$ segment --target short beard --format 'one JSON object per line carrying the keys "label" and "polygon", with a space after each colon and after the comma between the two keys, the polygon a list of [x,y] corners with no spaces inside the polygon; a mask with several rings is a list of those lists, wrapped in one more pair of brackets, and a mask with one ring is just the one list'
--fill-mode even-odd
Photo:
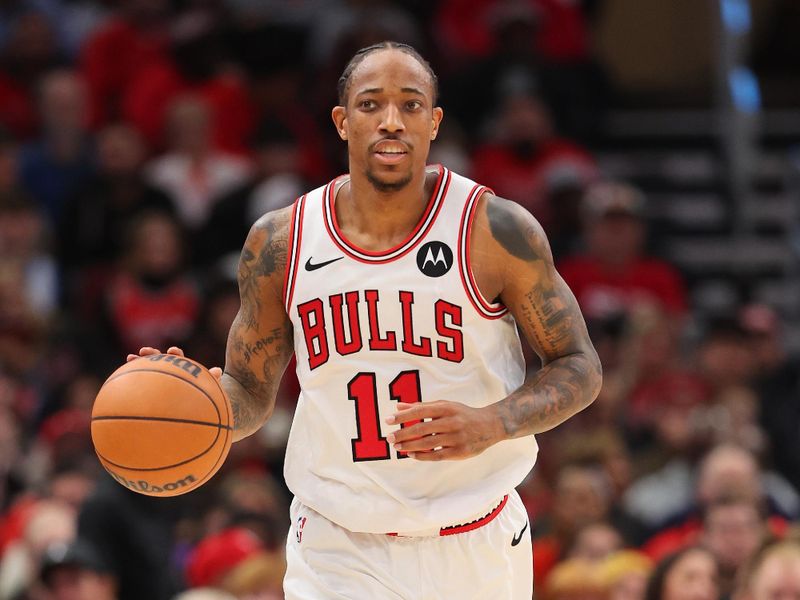
{"label": "short beard", "polygon": [[399,180],[394,182],[386,182],[379,179],[371,172],[368,170],[366,174],[368,180],[371,184],[378,192],[385,193],[396,192],[401,190],[407,186],[411,182],[412,178],[411,173]]}

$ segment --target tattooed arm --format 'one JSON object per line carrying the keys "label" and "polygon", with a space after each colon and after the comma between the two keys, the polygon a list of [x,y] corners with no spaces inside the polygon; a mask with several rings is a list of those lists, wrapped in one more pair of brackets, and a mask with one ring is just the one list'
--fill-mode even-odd
{"label": "tattooed arm", "polygon": [[545,234],[536,220],[519,205],[485,194],[478,207],[471,242],[472,268],[479,287],[486,298],[500,298],[508,308],[544,366],[507,397],[484,408],[474,408],[448,400],[398,405],[396,414],[386,420],[390,424],[406,424],[405,428],[388,433],[387,438],[396,448],[418,460],[429,461],[467,458],[480,453],[497,442],[549,430],[589,405],[599,393],[602,379],[600,362],[589,338],[584,321],[573,295],[556,270]]}
{"label": "tattooed arm", "polygon": [[234,440],[239,440],[257,431],[272,413],[279,384],[293,351],[293,338],[291,325],[282,300],[282,286],[287,257],[288,232],[291,213],[290,207],[263,215],[251,228],[241,254],[238,270],[238,278],[241,306],[229,332],[226,353],[226,363],[221,383],[232,404],[235,425]]}
{"label": "tattooed arm", "polygon": [[514,317],[531,346],[541,359],[543,367],[527,379],[521,387],[492,407],[502,426],[501,436],[513,438],[549,430],[589,405],[599,393],[602,381],[601,365],[588,335],[585,323],[574,296],[554,267],[552,255],[544,231],[530,213],[517,204],[488,195],[476,218],[476,226],[484,231],[483,251],[494,258],[495,270],[484,269],[486,283],[501,299]]}

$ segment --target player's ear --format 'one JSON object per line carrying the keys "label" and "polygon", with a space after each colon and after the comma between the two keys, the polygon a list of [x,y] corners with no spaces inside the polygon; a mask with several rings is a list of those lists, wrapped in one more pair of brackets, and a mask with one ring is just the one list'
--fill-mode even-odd
{"label": "player's ear", "polygon": [[346,121],[346,109],[342,106],[335,106],[332,110],[331,116],[340,138],[345,141],[347,140]]}
{"label": "player's ear", "polygon": [[443,116],[443,109],[437,106],[433,108],[432,115],[432,123],[433,125],[431,135],[431,140],[435,140],[438,134],[439,126],[442,120]]}

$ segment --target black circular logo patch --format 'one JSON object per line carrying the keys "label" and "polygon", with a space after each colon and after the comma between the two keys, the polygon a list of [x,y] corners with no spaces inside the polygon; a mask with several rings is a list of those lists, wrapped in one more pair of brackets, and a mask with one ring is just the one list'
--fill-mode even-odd
{"label": "black circular logo patch", "polygon": [[430,277],[440,277],[447,273],[451,268],[453,264],[453,254],[450,248],[446,244],[437,241],[433,241],[425,244],[418,250],[416,260],[418,267],[423,274]]}

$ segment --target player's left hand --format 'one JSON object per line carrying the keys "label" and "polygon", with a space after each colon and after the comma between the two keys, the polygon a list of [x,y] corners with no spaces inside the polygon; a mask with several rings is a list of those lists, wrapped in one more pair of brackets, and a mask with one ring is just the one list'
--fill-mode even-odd
{"label": "player's left hand", "polygon": [[388,435],[387,440],[393,444],[396,450],[401,451],[418,460],[431,461],[461,459],[468,458],[479,454],[501,439],[498,429],[498,421],[494,418],[489,408],[473,408],[457,402],[439,400],[430,402],[409,404],[399,403],[395,414],[386,419],[387,424],[407,424],[406,426]]}

